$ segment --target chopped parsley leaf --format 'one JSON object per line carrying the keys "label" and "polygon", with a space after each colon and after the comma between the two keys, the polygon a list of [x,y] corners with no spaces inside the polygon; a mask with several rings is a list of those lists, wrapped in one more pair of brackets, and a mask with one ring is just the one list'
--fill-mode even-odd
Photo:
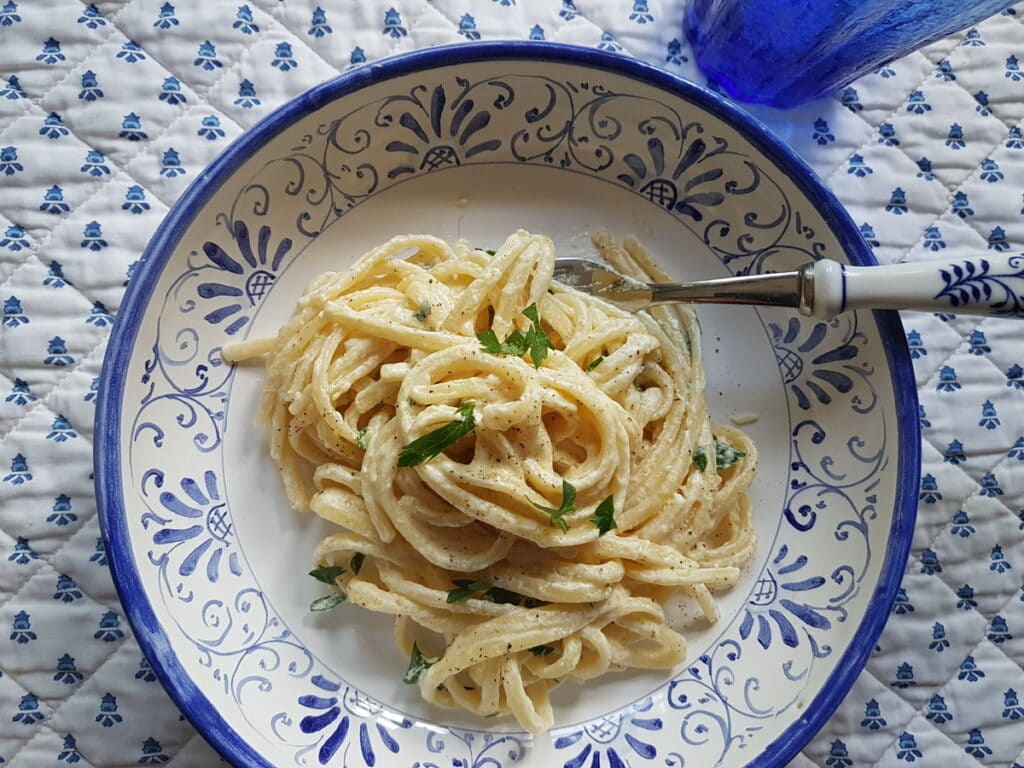
{"label": "chopped parsley leaf", "polygon": [[529,649],[532,654],[536,656],[541,657],[548,655],[554,652],[555,649],[551,646],[545,645],[539,645],[533,647]]}
{"label": "chopped parsley leaf", "polygon": [[493,586],[487,581],[475,581],[468,579],[458,579],[451,582],[457,588],[449,591],[446,602],[450,604],[462,602],[474,597],[498,604],[510,604],[530,608],[546,605],[544,601],[528,597],[500,587]]}
{"label": "chopped parsley leaf", "polygon": [[336,579],[345,573],[346,569],[340,566],[327,566],[323,567],[319,567],[310,571],[308,574],[320,582],[334,586],[336,583]]}
{"label": "chopped parsley leaf", "polygon": [[477,594],[491,589],[491,584],[486,581],[475,581],[464,579],[460,579],[451,581],[457,588],[448,591],[446,603],[452,604],[465,601]]}
{"label": "chopped parsley leaf", "polygon": [[475,428],[476,422],[473,414],[474,404],[471,400],[460,404],[456,410],[461,418],[453,421],[420,437],[403,447],[400,452],[398,467],[413,467],[432,459],[457,442]]}
{"label": "chopped parsley leaf", "polygon": [[499,587],[492,587],[482,595],[482,599],[497,604],[510,604],[527,608],[533,608],[542,606],[548,604],[546,602],[532,597],[527,597],[509,590]]}
{"label": "chopped parsley leaf", "polygon": [[492,354],[521,357],[528,353],[535,368],[539,368],[546,357],[549,349],[554,349],[553,345],[540,323],[537,307],[535,303],[524,309],[522,314],[531,321],[531,329],[525,332],[517,330],[512,332],[504,342],[500,342],[492,329],[477,334],[477,338],[481,343],[481,349]]}
{"label": "chopped parsley leaf", "polygon": [[310,603],[309,610],[313,612],[319,612],[328,610],[345,602],[347,598],[346,594],[338,592],[314,600]]}
{"label": "chopped parsley leaf", "polygon": [[509,355],[519,357],[523,356],[529,348],[529,344],[526,335],[517,330],[511,333],[504,342],[500,342],[492,329],[475,334],[481,343],[482,350],[495,355]]}
{"label": "chopped parsley leaf", "polygon": [[707,467],[708,461],[707,455],[702,448],[693,453],[692,464],[700,471],[705,471]]}
{"label": "chopped parsley leaf", "polygon": [[359,448],[365,451],[367,446],[367,428],[365,427],[358,430],[356,442]]}
{"label": "chopped parsley leaf", "polygon": [[728,444],[715,438],[715,450],[716,468],[721,469],[731,466],[739,461],[747,455],[745,451],[739,450]]}
{"label": "chopped parsley leaf", "polygon": [[413,313],[413,318],[421,322],[425,322],[431,313],[431,304],[425,301],[420,304],[420,306]]}
{"label": "chopped parsley leaf", "polygon": [[414,642],[408,667],[403,677],[403,682],[410,685],[418,683],[421,677],[426,670],[436,662],[428,659],[421,653],[416,644]]}
{"label": "chopped parsley leaf", "polygon": [[588,372],[595,370],[604,360],[604,355],[598,355],[587,367]]}
{"label": "chopped parsley leaf", "polygon": [[614,517],[613,496],[609,495],[597,506],[594,516],[589,520],[596,525],[599,531],[599,536],[602,536],[611,530],[617,527]]}
{"label": "chopped parsley leaf", "polygon": [[567,481],[563,479],[562,484],[562,499],[560,507],[556,509],[544,506],[534,503],[533,505],[539,509],[549,514],[551,521],[551,525],[559,527],[564,533],[568,533],[568,524],[564,519],[565,514],[575,511],[575,507],[576,489]]}
{"label": "chopped parsley leaf", "polygon": [[523,310],[523,314],[531,321],[532,326],[530,331],[527,335],[529,342],[530,356],[535,368],[539,368],[546,357],[549,349],[554,349],[553,345],[540,323],[537,307],[535,303]]}

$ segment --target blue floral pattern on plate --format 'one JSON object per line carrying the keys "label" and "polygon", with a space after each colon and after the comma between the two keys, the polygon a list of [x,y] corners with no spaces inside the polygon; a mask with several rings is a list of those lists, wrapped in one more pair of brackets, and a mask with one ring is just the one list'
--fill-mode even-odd
{"label": "blue floral pattern on plate", "polygon": [[[569,66],[558,76],[506,62],[490,64],[486,76],[472,77],[473,67],[434,70],[371,88],[379,97],[329,120],[311,116],[286,130],[290,149],[235,173],[204,226],[184,235],[161,278],[161,293],[150,302],[153,321],[142,328],[128,376],[142,398],[124,407],[130,426],[126,477],[146,511],[130,521],[158,589],[158,611],[174,623],[185,664],[230,718],[271,739],[274,754],[290,754],[297,764],[372,766],[397,754],[420,766],[500,767],[518,762],[532,742],[528,735],[423,724],[352,685],[308,650],[269,604],[234,536],[230,496],[223,480],[224,427],[234,370],[220,361],[220,344],[243,336],[280,277],[316,238],[363,202],[411,179],[468,166],[506,163],[556,168],[613,184],[673,216],[734,274],[779,269],[824,256],[841,257],[838,245],[819,214],[764,156],[711,114],[621,77]],[[868,603],[860,587],[876,583],[882,557],[874,546],[888,533],[892,510],[878,508],[894,495],[892,395],[878,369],[880,333],[868,317],[851,316],[826,324],[768,312],[767,339],[778,361],[792,417],[786,503],[769,561],[755,580],[745,605],[698,658],[651,694],[585,723],[553,730],[553,748],[564,766],[739,764],[762,736],[793,721],[796,702],[817,689],[836,665],[853,630],[838,630],[852,615],[857,624]],[[214,61],[212,44],[196,62]]]}

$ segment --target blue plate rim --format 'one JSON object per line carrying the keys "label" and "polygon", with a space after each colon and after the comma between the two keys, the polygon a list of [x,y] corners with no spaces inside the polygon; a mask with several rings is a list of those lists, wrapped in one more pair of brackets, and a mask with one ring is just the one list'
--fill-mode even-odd
{"label": "blue plate rim", "polygon": [[[298,95],[253,126],[207,166],[176,201],[150,240],[122,301],[103,360],[95,420],[94,476],[99,521],[115,586],[138,643],[164,688],[187,719],[232,766],[274,768],[220,716],[178,661],[142,587],[127,532],[121,487],[120,414],[126,372],[143,314],[168,258],[195,216],[219,188],[256,151],[294,123],[336,99],[376,83],[439,66],[505,59],[567,63],[611,72],[655,86],[694,103],[733,127],[752,145],[772,160],[816,207],[854,265],[877,266],[877,261],[846,211],[809,165],[759,120],[708,89],[643,61],[613,53],[569,44],[529,41],[464,42],[404,53],[347,71]],[[804,708],[804,713],[748,764],[748,768],[782,768],[809,742],[846,696],[867,661],[888,618],[907,563],[915,520],[920,472],[919,416],[915,379],[903,328],[897,312],[872,312],[882,337],[893,388],[898,428],[896,490],[893,518],[879,580],[864,618],[849,645],[817,695]]]}

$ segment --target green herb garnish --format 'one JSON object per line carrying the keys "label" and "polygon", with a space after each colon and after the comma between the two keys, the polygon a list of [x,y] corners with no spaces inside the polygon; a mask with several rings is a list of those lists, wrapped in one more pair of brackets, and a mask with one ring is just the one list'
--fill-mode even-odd
{"label": "green herb garnish", "polygon": [[568,525],[564,518],[564,514],[575,511],[576,490],[568,481],[562,480],[562,499],[560,507],[556,509],[544,506],[534,503],[535,507],[549,514],[551,521],[551,525],[559,527],[564,533],[568,533]]}
{"label": "green herb garnish", "polygon": [[553,345],[540,323],[537,307],[535,303],[524,309],[522,314],[531,321],[531,329],[525,332],[517,330],[512,332],[504,342],[500,342],[492,329],[477,334],[477,338],[481,343],[481,349],[492,354],[521,357],[528,353],[535,368],[539,368],[546,357],[549,349],[554,349]]}
{"label": "green herb garnish", "polygon": [[452,604],[465,601],[477,594],[488,590],[492,587],[488,581],[475,581],[463,579],[451,581],[458,588],[448,591],[446,603]]}
{"label": "green herb garnish", "polygon": [[596,525],[599,531],[599,536],[602,536],[611,530],[617,527],[614,517],[613,496],[610,495],[597,506],[594,516],[589,520]]}
{"label": "green herb garnish", "polygon": [[319,567],[309,572],[310,576],[323,583],[335,586],[337,578],[345,573],[346,569],[340,566],[327,566],[323,567]]}
{"label": "green herb garnish", "polygon": [[413,317],[420,322],[425,322],[431,313],[431,305],[425,301],[420,304],[418,309],[413,312]]}
{"label": "green herb garnish", "polygon": [[496,251],[492,249],[485,249],[484,252],[491,256],[492,256],[496,255]]}
{"label": "green herb garnish", "polygon": [[359,429],[357,435],[356,442],[359,448],[365,451],[367,446],[367,428],[364,428]]}
{"label": "green herb garnish", "polygon": [[527,597],[509,590],[495,586],[486,581],[475,581],[468,579],[456,579],[451,582],[457,588],[448,591],[446,602],[450,604],[462,602],[474,597],[498,604],[509,604],[529,608],[533,608],[548,604],[546,602],[535,598]]}
{"label": "green herb garnish", "polygon": [[461,418],[453,421],[418,438],[405,446],[400,450],[398,467],[413,467],[433,458],[455,443],[474,429],[477,424],[473,415],[474,405],[473,401],[466,401],[457,407],[456,411]]}
{"label": "green herb garnish", "polygon": [[535,303],[523,310],[523,315],[530,319],[532,326],[530,331],[527,335],[529,342],[530,356],[535,368],[539,368],[546,357],[549,349],[554,349],[553,345],[540,323],[537,307]]}
{"label": "green herb garnish", "polygon": [[351,559],[350,564],[350,568],[353,574],[358,574],[362,566],[365,559],[365,553],[355,553]]}
{"label": "green herb garnish", "polygon": [[598,355],[587,367],[588,372],[595,370],[604,360],[604,355]]}
{"label": "green herb garnish", "polygon": [[[325,566],[310,570],[309,575],[321,582],[336,587],[336,579],[345,573],[346,569],[340,566]],[[312,600],[309,611],[319,612],[328,610],[346,601],[347,597],[344,593],[338,592]]]}
{"label": "green herb garnish", "polygon": [[529,348],[526,334],[517,330],[512,332],[507,338],[505,342],[500,342],[492,329],[475,334],[481,343],[482,350],[495,355],[508,355],[522,357]]}
{"label": "green herb garnish", "polygon": [[702,448],[694,452],[692,462],[695,467],[700,471],[705,471],[707,467],[708,461],[707,455]]}
{"label": "green herb garnish", "polygon": [[418,683],[422,675],[435,661],[429,660],[423,655],[414,642],[408,667],[403,677],[403,682],[410,685]]}
{"label": "green herb garnish", "polygon": [[555,649],[551,646],[545,645],[539,645],[533,647],[529,649],[532,654],[536,656],[541,657],[548,655],[554,652]]}
{"label": "green herb garnish", "polygon": [[313,612],[319,612],[328,610],[345,602],[347,598],[345,593],[338,593],[330,594],[314,600],[310,603],[309,610]]}
{"label": "green herb garnish", "polygon": [[510,604],[528,608],[532,608],[547,605],[547,602],[534,598],[525,596],[500,587],[493,587],[482,595],[481,599],[498,604]]}
{"label": "green herb garnish", "polygon": [[739,461],[747,455],[745,451],[737,449],[730,445],[715,438],[715,450],[716,468],[721,469],[731,466]]}

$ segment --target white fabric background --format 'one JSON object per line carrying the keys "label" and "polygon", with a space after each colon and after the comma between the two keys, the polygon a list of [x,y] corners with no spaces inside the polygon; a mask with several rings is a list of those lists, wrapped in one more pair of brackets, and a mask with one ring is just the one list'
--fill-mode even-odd
{"label": "white fabric background", "polygon": [[[0,472],[0,762],[27,768],[46,766],[208,765],[218,760],[165,696],[132,637],[109,576],[99,535],[91,475],[94,399],[105,342],[134,264],[169,205],[227,144],[284,100],[364,59],[465,39],[540,38],[623,51],[700,81],[680,32],[683,0],[493,0],[253,0],[203,3],[156,0],[6,0],[0,11]],[[835,716],[793,764],[802,768],[919,764],[930,766],[1021,765],[1024,756],[1024,443],[1024,342],[1017,322],[908,314],[903,317],[914,355],[922,408],[924,472],[917,531],[900,599],[867,669]],[[755,109],[829,182],[883,262],[962,256],[1024,246],[1024,51],[1024,12],[1010,11],[863,78],[842,94],[787,112]]]}

